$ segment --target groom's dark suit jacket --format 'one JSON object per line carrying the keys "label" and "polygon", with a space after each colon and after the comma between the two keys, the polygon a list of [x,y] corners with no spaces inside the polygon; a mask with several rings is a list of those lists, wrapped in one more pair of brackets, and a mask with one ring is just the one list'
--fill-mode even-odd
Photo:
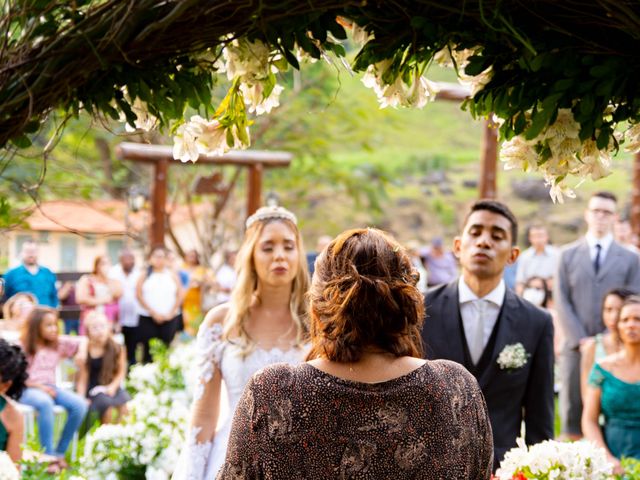
{"label": "groom's dark suit jacket", "polygon": [[[448,359],[462,364],[476,377],[484,395],[489,412],[494,442],[494,466],[498,465],[507,450],[516,446],[516,438],[520,436],[523,418],[526,430],[525,441],[530,445],[554,437],[554,427],[553,325],[549,314],[524,300],[508,289],[494,330],[477,366],[472,363],[463,329],[458,298],[458,281],[436,287],[428,292],[425,299],[426,317],[422,334],[426,359]],[[502,370],[497,363],[497,357],[506,345],[521,343],[530,356],[524,367],[510,371]]]}

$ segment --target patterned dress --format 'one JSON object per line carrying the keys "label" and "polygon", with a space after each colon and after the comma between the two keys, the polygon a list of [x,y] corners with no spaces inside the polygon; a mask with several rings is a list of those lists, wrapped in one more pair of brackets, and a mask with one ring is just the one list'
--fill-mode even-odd
{"label": "patterned dress", "polygon": [[[205,324],[200,328],[196,343],[199,366],[198,382],[194,394],[194,408],[210,409],[215,407],[205,395],[205,385],[212,380],[215,370],[219,368],[227,390],[229,409],[232,414],[247,383],[254,373],[268,365],[276,363],[300,363],[304,358],[306,348],[292,348],[285,351],[275,348],[268,350],[256,347],[248,355],[243,356],[240,346],[222,339],[222,325],[215,324],[208,328]],[[210,441],[200,442],[196,441],[196,437],[204,425],[197,421],[193,424],[173,474],[172,480],[213,480],[224,462],[229,432],[231,427],[231,417],[228,418]]]}
{"label": "patterned dress", "polygon": [[460,365],[443,360],[429,362],[406,375],[389,381],[370,384],[341,379],[323,372],[308,364],[294,366],[281,364],[268,367],[255,375],[247,386],[237,408],[233,422],[225,464],[217,478],[221,480],[242,479],[428,479],[482,480],[490,478],[493,458],[492,436],[486,404],[476,380]]}

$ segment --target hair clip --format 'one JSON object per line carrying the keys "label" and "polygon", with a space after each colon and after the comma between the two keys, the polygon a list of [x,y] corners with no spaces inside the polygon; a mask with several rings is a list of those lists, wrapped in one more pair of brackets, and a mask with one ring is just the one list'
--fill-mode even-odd
{"label": "hair clip", "polygon": [[260,208],[252,215],[247,218],[245,225],[247,229],[256,222],[273,219],[283,219],[291,222],[297,226],[297,218],[293,213],[283,207],[277,206],[266,206]]}

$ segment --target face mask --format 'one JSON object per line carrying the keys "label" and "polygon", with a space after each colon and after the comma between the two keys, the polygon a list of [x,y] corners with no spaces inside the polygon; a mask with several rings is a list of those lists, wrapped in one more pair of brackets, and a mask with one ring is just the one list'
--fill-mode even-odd
{"label": "face mask", "polygon": [[541,306],[545,298],[545,293],[543,290],[535,288],[526,288],[523,292],[522,297],[526,300],[532,303],[537,306]]}

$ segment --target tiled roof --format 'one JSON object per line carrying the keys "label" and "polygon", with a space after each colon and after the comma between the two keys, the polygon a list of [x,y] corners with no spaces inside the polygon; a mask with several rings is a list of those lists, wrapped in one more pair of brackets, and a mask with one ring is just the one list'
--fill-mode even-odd
{"label": "tiled roof", "polygon": [[125,223],[92,206],[90,202],[86,202],[71,200],[56,200],[41,203],[26,220],[31,231],[74,231],[82,233],[107,234],[125,234]]}

